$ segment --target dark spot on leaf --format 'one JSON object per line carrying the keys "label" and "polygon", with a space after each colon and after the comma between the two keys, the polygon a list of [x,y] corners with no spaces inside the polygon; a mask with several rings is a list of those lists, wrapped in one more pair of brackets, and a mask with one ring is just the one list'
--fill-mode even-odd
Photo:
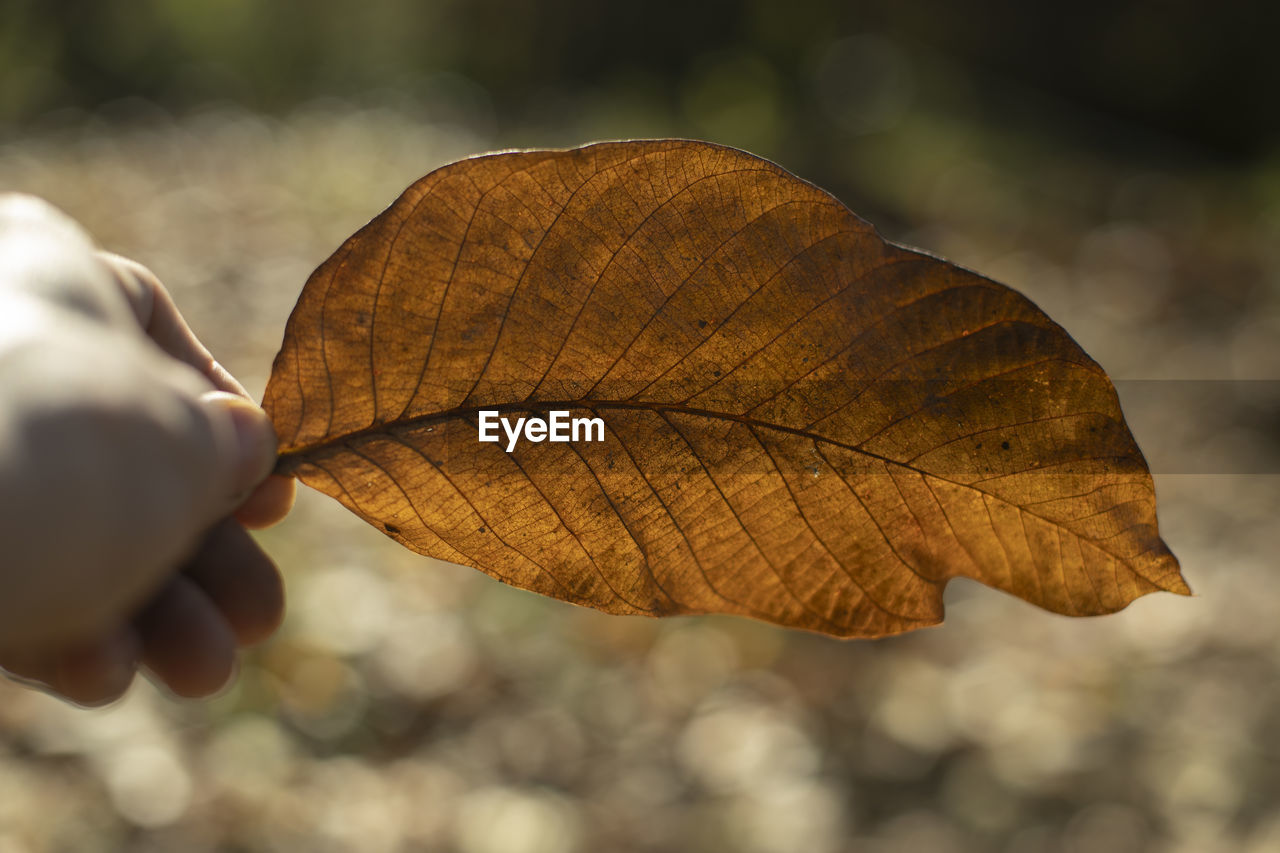
{"label": "dark spot on leaf", "polygon": [[706,320],[700,320],[696,323],[700,329],[706,328],[708,324]]}
{"label": "dark spot on leaf", "polygon": [[384,523],[383,526],[385,531],[389,534],[396,535],[400,533],[400,529],[393,525]]}
{"label": "dark spot on leaf", "polygon": [[1010,449],[1010,443],[1007,441],[1002,441],[1001,446],[1003,450],[1007,450]]}
{"label": "dark spot on leaf", "polygon": [[478,528],[477,532],[482,534],[487,532],[486,527],[482,526]]}

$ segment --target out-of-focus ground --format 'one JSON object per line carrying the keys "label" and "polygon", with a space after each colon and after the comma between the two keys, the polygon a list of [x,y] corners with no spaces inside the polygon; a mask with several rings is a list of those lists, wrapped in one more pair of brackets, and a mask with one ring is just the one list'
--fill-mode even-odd
{"label": "out-of-focus ground", "polygon": [[[559,127],[495,125],[451,77],[419,98],[312,98],[266,114],[221,99],[173,111],[137,99],[10,124],[0,140],[0,187],[40,193],[82,221],[105,246],[151,265],[213,352],[260,395],[288,313],[310,270],[413,180],[448,160],[506,145],[573,144],[614,136],[687,133],[749,148],[832,190],[891,237],[933,251],[1022,290],[1058,321],[1116,378],[1131,426],[1155,470],[1161,527],[1197,597],[1154,594],[1107,618],[1069,620],[971,583],[952,584],[944,626],[886,640],[843,642],[732,618],[614,618],[505,587],[472,570],[411,555],[328,499],[303,489],[294,515],[260,537],[286,573],[291,610],[279,637],[245,657],[237,686],[210,703],[178,703],[140,682],[118,706],[90,713],[14,687],[0,686],[0,851],[450,851],[484,853],[695,850],[764,853],[1263,851],[1280,849],[1280,401],[1280,168],[1265,158],[1230,167],[1186,155],[1173,140],[1142,137],[1122,151],[921,103],[932,72],[885,37],[816,45],[801,80],[839,133],[810,148],[787,143],[785,93],[752,56],[722,55],[693,70],[674,114],[641,98],[575,100]],[[1051,124],[1110,132],[1083,113],[1050,105]],[[841,82],[870,67],[880,81],[872,94]]]}

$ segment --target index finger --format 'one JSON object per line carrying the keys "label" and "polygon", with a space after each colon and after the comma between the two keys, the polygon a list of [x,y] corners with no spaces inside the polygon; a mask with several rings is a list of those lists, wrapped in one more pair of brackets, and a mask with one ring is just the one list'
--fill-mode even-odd
{"label": "index finger", "polygon": [[[219,390],[235,394],[254,402],[242,385],[218,363],[188,325],[162,283],[147,267],[133,260],[107,252],[98,252],[99,257],[119,284],[143,331],[167,354],[199,371]],[[249,528],[267,527],[283,519],[291,509],[295,498],[296,486],[293,478],[271,475],[254,489],[236,513],[237,518]]]}
{"label": "index finger", "polygon": [[121,287],[142,329],[161,349],[174,358],[193,367],[211,381],[217,389],[252,399],[242,385],[217,362],[191,329],[177,308],[167,290],[149,269],[136,261],[101,250],[99,256]]}

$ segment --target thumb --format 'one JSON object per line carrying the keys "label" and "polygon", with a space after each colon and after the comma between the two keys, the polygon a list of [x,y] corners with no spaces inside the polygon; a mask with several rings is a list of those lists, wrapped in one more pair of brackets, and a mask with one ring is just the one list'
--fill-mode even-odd
{"label": "thumb", "polygon": [[219,435],[220,468],[228,472],[225,498],[228,510],[237,506],[273,471],[277,454],[277,441],[274,429],[265,411],[242,396],[222,391],[212,391],[201,395],[200,402]]}

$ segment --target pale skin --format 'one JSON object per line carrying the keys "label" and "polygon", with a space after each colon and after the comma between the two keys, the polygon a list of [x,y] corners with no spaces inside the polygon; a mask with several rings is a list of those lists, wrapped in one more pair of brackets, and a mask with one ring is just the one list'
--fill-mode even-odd
{"label": "pale skin", "polygon": [[83,229],[55,208],[30,196],[0,195],[0,668],[10,677],[80,705],[99,706],[121,697],[140,670],[179,697],[203,697],[221,690],[235,675],[237,648],[263,640],[277,628],[284,614],[284,590],[277,569],[246,531],[283,519],[294,501],[293,480],[274,476],[275,435],[265,414],[195,337],[159,280],[140,264],[98,250]]}

